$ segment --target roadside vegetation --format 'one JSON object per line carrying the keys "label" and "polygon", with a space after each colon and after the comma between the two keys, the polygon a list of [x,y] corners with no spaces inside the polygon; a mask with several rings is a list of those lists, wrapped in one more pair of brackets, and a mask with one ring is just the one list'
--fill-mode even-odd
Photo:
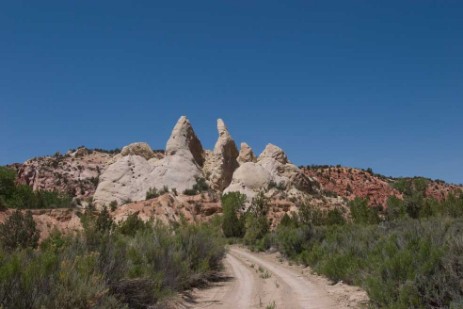
{"label": "roadside vegetation", "polygon": [[51,191],[45,191],[41,190],[33,191],[31,187],[27,185],[17,184],[16,181],[16,174],[14,170],[6,167],[0,167],[0,210],[3,210],[7,208],[26,209],[38,209],[61,208],[75,207],[71,197],[64,193]]}
{"label": "roadside vegetation", "polygon": [[245,209],[241,199],[234,199],[224,196],[224,214],[223,229],[226,236],[237,238],[254,250],[264,250],[274,247],[290,259],[311,267],[315,272],[325,275],[335,282],[340,281],[359,286],[365,289],[370,297],[371,307],[380,308],[463,308],[463,195],[450,195],[440,202],[425,196],[426,180],[421,178],[401,180],[394,185],[404,196],[403,200],[391,197],[385,210],[375,207],[369,207],[367,200],[357,198],[349,204],[351,216],[345,216],[339,208],[323,212],[307,205],[301,205],[299,213],[286,214],[275,231],[269,231],[266,215],[267,203],[262,195],[253,200],[248,211],[240,214],[237,210],[233,213],[231,209]]}
{"label": "roadside vegetation", "polygon": [[177,292],[202,284],[219,270],[225,252],[218,223],[206,225],[190,225],[183,223],[175,227],[168,227],[160,223],[143,222],[135,215],[130,216],[128,220],[120,224],[115,224],[106,210],[98,214],[88,211],[80,216],[84,227],[83,232],[76,235],[63,235],[56,231],[52,232],[51,236],[39,245],[38,234],[30,213],[23,214],[18,210],[0,226],[1,237],[0,260],[0,308],[161,308],[167,299]]}

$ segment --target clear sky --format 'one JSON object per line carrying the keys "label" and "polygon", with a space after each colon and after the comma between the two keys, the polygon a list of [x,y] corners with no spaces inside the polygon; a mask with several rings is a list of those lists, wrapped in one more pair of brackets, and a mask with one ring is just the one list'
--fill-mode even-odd
{"label": "clear sky", "polygon": [[395,176],[420,175],[463,184],[463,1],[308,1],[14,1],[0,2],[0,164],[17,162],[83,145],[94,148],[117,148],[136,141],[146,141],[154,148],[164,148],[172,127],[181,115],[188,116],[205,147],[212,148],[217,137],[216,118],[223,118],[236,142],[246,141],[258,153],[270,142],[282,147],[295,164],[338,164],[363,168],[372,167],[375,172]]}

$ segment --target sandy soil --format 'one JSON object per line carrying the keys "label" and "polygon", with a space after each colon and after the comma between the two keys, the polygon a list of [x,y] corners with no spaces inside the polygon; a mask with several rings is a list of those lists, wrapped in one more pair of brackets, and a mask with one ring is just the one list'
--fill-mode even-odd
{"label": "sandy soil", "polygon": [[213,284],[208,288],[194,290],[178,304],[177,308],[219,308],[223,309],[248,308],[366,308],[368,298],[365,292],[358,288],[341,283],[333,285],[326,279],[312,273],[310,269],[295,265],[291,265],[277,254],[261,253],[254,253],[242,247],[231,246],[225,260],[225,268],[222,280]]}

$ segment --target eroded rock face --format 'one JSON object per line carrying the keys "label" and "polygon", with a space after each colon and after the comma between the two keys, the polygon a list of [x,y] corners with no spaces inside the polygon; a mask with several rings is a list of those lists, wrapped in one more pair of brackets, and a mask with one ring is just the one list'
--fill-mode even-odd
{"label": "eroded rock face", "polygon": [[230,185],[224,190],[224,194],[231,192],[239,192],[246,195],[249,200],[253,198],[258,192],[268,189],[269,184],[272,180],[272,176],[269,171],[257,163],[249,162],[244,163],[234,172],[232,180]]}
{"label": "eroded rock face", "polygon": [[[145,156],[139,154],[145,154],[145,150],[140,153],[130,152],[125,156],[120,157],[112,164],[107,169],[100,177],[100,182],[94,196],[94,201],[97,206],[109,205],[113,200],[120,204],[130,201],[140,201],[146,199],[146,192],[151,188],[162,189],[166,187],[171,190],[175,189],[179,192],[189,189],[195,184],[198,177],[202,177],[201,165],[204,161],[204,152],[201,144],[195,134],[191,125],[186,117],[182,116],[175,126],[167,143],[166,149],[166,156],[162,159],[152,158],[148,160]],[[141,149],[146,150],[144,147],[136,147]]]}
{"label": "eroded rock face", "polygon": [[240,151],[237,160],[240,165],[247,162],[256,162],[256,158],[251,148],[248,144],[243,142],[241,145]]}
{"label": "eroded rock face", "polygon": [[254,197],[260,191],[266,192],[272,195],[276,190],[283,191],[295,197],[300,198],[304,194],[310,194],[317,193],[320,188],[317,182],[306,176],[294,165],[289,162],[286,155],[282,149],[269,143],[258,158],[256,163],[252,162],[245,162],[237,169],[233,175],[231,184],[225,189],[224,193],[233,192],[240,192],[244,194],[248,197],[248,201]]}
{"label": "eroded rock face", "polygon": [[199,166],[203,166],[205,158],[204,150],[200,141],[197,137],[188,119],[184,116],[181,116],[174,128],[168,141],[166,147],[166,156],[170,156],[179,155],[185,157],[191,156],[194,160]]}
{"label": "eroded rock face", "polygon": [[31,159],[21,164],[15,164],[15,168],[17,172],[17,178],[19,183],[28,185],[35,190],[57,191],[66,193],[73,197],[84,199],[92,196],[97,186],[99,177],[109,165],[115,154],[101,151],[91,150],[84,147],[81,147],[76,150],[69,151],[64,155],[56,155]]}
{"label": "eroded rock face", "polygon": [[214,148],[214,152],[208,152],[206,156],[206,162],[204,166],[204,171],[208,178],[212,188],[219,191],[223,191],[230,183],[232,179],[233,173],[239,165],[236,159],[238,156],[238,152],[236,145],[224,123],[221,119],[218,119],[217,126],[219,136]]}
{"label": "eroded rock face", "polygon": [[100,176],[100,180],[94,196],[94,201],[98,206],[109,205],[112,201],[116,201],[119,205],[131,201],[136,201],[145,199],[147,192],[151,185],[149,176],[153,169],[153,167],[144,157],[136,155],[128,155],[122,157],[108,167],[104,173]]}
{"label": "eroded rock face", "polygon": [[136,142],[138,143],[133,143],[126,146],[122,148],[121,152],[121,156],[136,155],[142,156],[143,157],[147,160],[151,159],[151,158],[155,157],[155,155],[151,148],[147,143],[141,142]]}

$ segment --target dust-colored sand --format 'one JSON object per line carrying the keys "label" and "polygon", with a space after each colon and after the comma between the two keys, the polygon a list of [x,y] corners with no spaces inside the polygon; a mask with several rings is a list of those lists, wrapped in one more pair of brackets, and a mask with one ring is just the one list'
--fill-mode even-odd
{"label": "dust-colored sand", "polygon": [[254,253],[242,247],[231,246],[225,260],[224,279],[212,284],[209,288],[193,290],[177,304],[176,308],[221,308],[225,309],[246,308],[265,308],[272,305],[276,308],[364,308],[369,300],[365,292],[359,288],[340,283],[333,285],[326,279],[311,272],[309,268],[296,265],[291,265],[276,253]]}

